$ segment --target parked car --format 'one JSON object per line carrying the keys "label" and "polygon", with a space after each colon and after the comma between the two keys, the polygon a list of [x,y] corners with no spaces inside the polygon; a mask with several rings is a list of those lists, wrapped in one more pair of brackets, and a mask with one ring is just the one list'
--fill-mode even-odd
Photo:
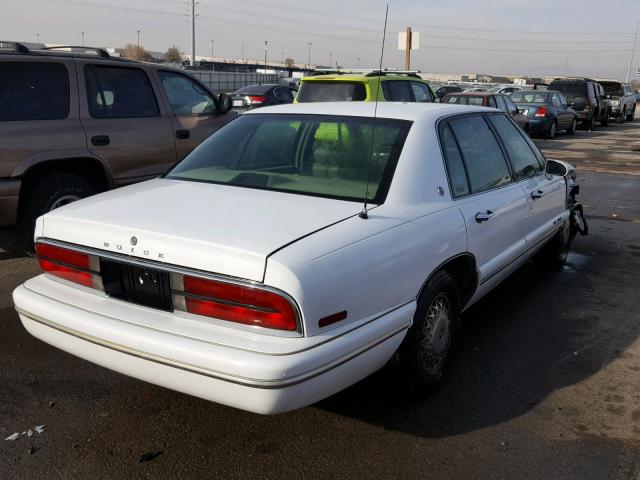
{"label": "parked car", "polygon": [[463,89],[456,85],[444,85],[435,90],[435,94],[438,99],[440,99],[444,98],[447,94],[461,92],[463,91]]}
{"label": "parked car", "polygon": [[606,99],[603,87],[594,80],[586,78],[582,79],[575,79],[558,79],[554,80],[549,84],[548,89],[560,92],[565,97],[568,102],[569,106],[573,108],[577,115],[578,121],[581,126],[590,131],[594,128],[596,122],[600,122],[600,126],[608,126],[612,110],[612,104]]}
{"label": "parked car", "polygon": [[570,135],[574,135],[577,128],[577,115],[574,109],[569,106],[567,101],[561,93],[550,90],[530,90],[515,92],[510,97],[518,107],[520,111],[528,117],[529,132],[533,134],[537,133],[542,134],[550,139],[554,139],[558,131],[564,131]]}
{"label": "parked car", "polygon": [[262,84],[258,85],[250,85],[239,89],[231,94],[234,109],[239,110],[243,110],[266,106],[276,105],[280,104],[293,103],[294,97],[289,87],[275,84]]}
{"label": "parked car", "polygon": [[356,71],[342,70],[316,72],[314,76],[302,77],[295,103],[353,101],[362,101],[369,102],[374,101],[413,102],[433,102],[436,98],[428,83],[420,78],[416,72],[399,72],[391,70]]}
{"label": "parked car", "polygon": [[629,86],[629,85],[613,80],[598,81],[604,89],[606,98],[610,101],[612,106],[611,115],[614,118],[620,123],[627,121],[633,121],[635,117],[636,103],[636,96]]}
{"label": "parked car", "polygon": [[205,138],[233,118],[230,98],[213,94],[191,76],[170,67],[111,57],[106,50],[83,48],[80,52],[55,49],[31,50],[21,44],[3,42],[0,51],[0,216],[0,226],[17,226],[17,237],[22,246],[33,248],[33,232],[36,218],[50,210],[104,190],[158,176],[180,160]]}
{"label": "parked car", "polygon": [[466,93],[475,92],[487,92],[488,90],[487,88],[483,87],[470,87],[465,89],[462,91]]}
{"label": "parked car", "polygon": [[446,371],[459,330],[460,313],[479,300],[535,254],[557,268],[565,261],[570,244],[572,211],[568,204],[568,164],[546,159],[529,138],[502,111],[450,105],[379,103],[377,109],[365,102],[282,105],[249,111],[213,134],[163,177],[109,192],[54,210],[37,221],[37,254],[44,273],[16,288],[12,297],[24,327],[35,336],[74,355],[137,378],[220,403],[267,415],[303,407],[344,389],[396,359],[416,392],[423,392],[439,382]]}
{"label": "parked car", "polygon": [[523,90],[523,88],[519,86],[513,85],[499,85],[489,89],[488,91],[492,93],[500,93],[508,95],[512,94],[513,92]]}
{"label": "parked car", "polygon": [[523,114],[508,95],[485,92],[470,93],[466,92],[459,92],[461,93],[449,94],[443,98],[442,103],[453,104],[482,106],[487,107],[496,108],[509,114],[514,121],[524,130],[528,130],[529,119],[526,114]]}

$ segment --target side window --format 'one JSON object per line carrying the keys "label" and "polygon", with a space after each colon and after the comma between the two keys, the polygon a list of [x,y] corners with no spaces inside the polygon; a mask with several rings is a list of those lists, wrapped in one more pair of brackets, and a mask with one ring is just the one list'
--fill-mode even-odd
{"label": "side window", "polygon": [[561,94],[557,94],[558,97],[562,106],[566,108],[568,105],[568,103],[565,97]]}
{"label": "side window", "polygon": [[505,111],[510,114],[514,114],[518,107],[517,107],[513,101],[509,96],[504,96],[503,99],[506,105],[507,110]]}
{"label": "side window", "polygon": [[442,147],[445,158],[445,162],[453,196],[456,197],[464,196],[469,194],[469,186],[463,160],[454,137],[448,125],[441,129],[441,137]]}
{"label": "side window", "polygon": [[542,171],[542,169],[534,153],[516,126],[506,117],[502,115],[491,115],[489,118],[499,135],[505,148],[514,171],[518,178],[524,178],[536,175]]}
{"label": "side window", "polygon": [[412,98],[406,81],[397,81],[390,80],[386,81],[383,81],[383,92],[385,97],[388,101],[403,102],[412,102]]}
{"label": "side window", "polygon": [[562,105],[561,104],[560,100],[557,94],[553,94],[552,97],[552,101],[553,105],[558,106]]}
{"label": "side window", "polygon": [[211,95],[192,79],[182,74],[168,71],[160,71],[159,74],[162,85],[167,95],[173,111],[177,115],[212,115],[216,110],[215,102]]}
{"label": "side window", "polygon": [[497,95],[495,97],[497,104],[497,108],[501,110],[506,112],[507,110],[507,108],[504,100],[504,96],[502,95]]}
{"label": "side window", "polygon": [[459,144],[468,175],[471,193],[483,192],[511,182],[511,177],[506,160],[494,135],[484,118],[480,115],[454,119],[450,121],[450,126]]}
{"label": "side window", "polygon": [[0,121],[52,120],[65,119],[69,114],[70,91],[69,74],[66,66],[59,63],[37,62],[2,62],[0,66]]}
{"label": "side window", "polygon": [[416,82],[410,82],[414,97],[416,102],[431,102],[432,100],[429,90],[428,86],[422,83]]}
{"label": "side window", "polygon": [[492,108],[498,108],[495,97],[493,96],[489,96],[488,101],[488,106]]}
{"label": "side window", "polygon": [[87,88],[87,97],[90,115],[95,118],[135,118],[156,117],[160,115],[154,92],[146,74],[142,69],[91,65],[86,65],[85,70],[85,76]]}

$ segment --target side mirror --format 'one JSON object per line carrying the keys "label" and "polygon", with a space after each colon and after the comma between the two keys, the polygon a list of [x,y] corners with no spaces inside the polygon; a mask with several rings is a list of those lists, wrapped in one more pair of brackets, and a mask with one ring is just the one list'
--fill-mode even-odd
{"label": "side mirror", "polygon": [[218,97],[218,103],[219,113],[223,114],[229,112],[233,107],[233,103],[232,98],[228,95],[224,93],[220,93]]}
{"label": "side mirror", "polygon": [[568,165],[562,162],[555,160],[547,159],[545,166],[545,173],[552,175],[565,177],[569,172]]}

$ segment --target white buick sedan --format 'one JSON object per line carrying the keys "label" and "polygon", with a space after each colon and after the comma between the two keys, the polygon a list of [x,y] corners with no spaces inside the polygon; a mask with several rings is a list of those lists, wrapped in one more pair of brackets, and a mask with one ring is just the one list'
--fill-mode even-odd
{"label": "white buick sedan", "polygon": [[457,335],[460,313],[486,294],[539,250],[550,263],[563,263],[571,240],[565,164],[545,159],[533,143],[508,117],[494,109],[434,104],[379,103],[374,123],[374,103],[353,102],[292,105],[261,109],[242,115],[217,131],[163,177],[73,203],[40,217],[36,226],[36,251],[43,273],[14,290],[14,303],[26,330],[43,341],[102,366],[159,385],[252,412],[274,414],[306,406],[350,386],[384,366],[396,353],[403,372],[417,391],[425,391],[441,379]]}

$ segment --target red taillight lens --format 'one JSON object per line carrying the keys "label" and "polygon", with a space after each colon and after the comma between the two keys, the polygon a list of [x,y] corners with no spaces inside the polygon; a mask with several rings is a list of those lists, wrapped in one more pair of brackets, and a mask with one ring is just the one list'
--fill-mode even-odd
{"label": "red taillight lens", "polygon": [[90,270],[90,258],[88,254],[83,253],[61,247],[40,243],[36,243],[36,252],[41,268],[45,272],[66,280],[89,287],[94,288],[94,283],[92,274]]}
{"label": "red taillight lens", "polygon": [[536,117],[544,117],[546,116],[548,112],[546,108],[546,107],[542,106],[544,107],[539,107],[535,114],[533,115]]}
{"label": "red taillight lens", "polygon": [[266,97],[265,96],[255,95],[250,95],[248,96],[250,104],[256,104],[263,103],[266,101]]}
{"label": "red taillight lens", "polygon": [[298,329],[297,315],[292,305],[285,297],[270,291],[188,276],[183,276],[183,287],[186,311],[191,313],[248,325],[252,325],[281,330],[294,331]]}

